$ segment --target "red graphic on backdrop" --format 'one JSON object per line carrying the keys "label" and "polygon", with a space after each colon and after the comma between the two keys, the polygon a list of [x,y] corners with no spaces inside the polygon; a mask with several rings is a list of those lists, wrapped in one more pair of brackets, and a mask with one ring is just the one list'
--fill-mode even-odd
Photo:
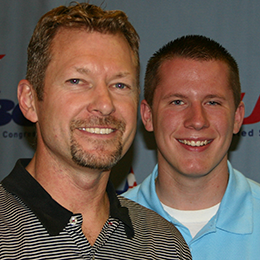
{"label": "red graphic on backdrop", "polygon": [[0,61],[5,55],[4,54],[0,54]]}
{"label": "red graphic on backdrop", "polygon": [[[252,124],[260,122],[260,94],[258,98],[258,99],[254,108],[252,112],[248,117],[244,118],[243,123],[243,125]],[[243,98],[245,94],[246,93],[242,93],[241,96],[241,100],[243,100]]]}

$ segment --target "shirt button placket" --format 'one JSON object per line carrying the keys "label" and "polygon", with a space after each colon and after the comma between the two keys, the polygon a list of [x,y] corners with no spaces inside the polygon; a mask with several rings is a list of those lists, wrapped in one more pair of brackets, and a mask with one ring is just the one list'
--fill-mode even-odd
{"label": "shirt button placket", "polygon": [[72,216],[70,219],[70,221],[69,221],[71,226],[75,226],[77,224],[78,220],[76,216]]}

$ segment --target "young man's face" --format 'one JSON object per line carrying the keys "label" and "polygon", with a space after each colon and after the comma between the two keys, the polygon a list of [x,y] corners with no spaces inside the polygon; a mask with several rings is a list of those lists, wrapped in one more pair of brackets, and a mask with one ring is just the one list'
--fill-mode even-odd
{"label": "young man's face", "polygon": [[38,138],[38,146],[50,153],[54,159],[91,168],[108,169],[115,164],[128,149],[132,142],[136,131],[136,125],[138,101],[138,92],[136,78],[136,68],[133,54],[126,40],[120,35],[103,34],[96,32],[87,32],[83,30],[76,30],[62,29],[55,37],[53,41],[51,61],[46,71],[43,101],[36,101]]}
{"label": "young man's face", "polygon": [[227,170],[227,154],[232,138],[233,133],[237,133],[242,123],[244,114],[244,106],[242,102],[236,111],[232,91],[229,86],[228,77],[228,68],[226,64],[220,61],[196,61],[191,59],[176,58],[164,62],[160,68],[159,75],[160,80],[154,93],[153,104],[151,109],[144,100],[141,105],[142,118],[147,130],[154,132],[158,148],[158,161],[160,169],[171,174],[179,174],[189,177],[196,177],[204,176],[212,172],[218,173]]}

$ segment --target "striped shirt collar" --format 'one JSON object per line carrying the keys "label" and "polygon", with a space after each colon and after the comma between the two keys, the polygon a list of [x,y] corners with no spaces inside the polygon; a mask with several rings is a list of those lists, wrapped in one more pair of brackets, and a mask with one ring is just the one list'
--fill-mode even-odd
{"label": "striped shirt collar", "polygon": [[[73,213],[68,210],[56,202],[31,175],[27,172],[25,168],[31,160],[29,159],[21,159],[17,161],[17,162],[11,174],[2,181],[2,184],[6,190],[19,197],[34,213],[38,218],[49,233],[51,235],[58,235],[68,223],[73,214]],[[108,196],[110,204],[110,217],[116,218],[120,220],[124,223],[126,234],[128,238],[132,238],[134,236],[134,232],[131,220],[129,216],[127,208],[121,206],[113,186],[111,182],[109,181],[106,189]]]}

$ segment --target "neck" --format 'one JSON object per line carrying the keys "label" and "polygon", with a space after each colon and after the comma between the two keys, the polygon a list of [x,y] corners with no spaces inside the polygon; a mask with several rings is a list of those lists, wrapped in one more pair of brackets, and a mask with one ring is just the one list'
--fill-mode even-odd
{"label": "neck", "polygon": [[223,169],[223,171],[218,174],[213,172],[201,177],[193,177],[178,175],[171,173],[163,172],[163,169],[159,167],[158,170],[158,177],[156,180],[156,191],[159,198],[162,203],[170,207],[181,210],[199,210],[208,208],[213,206],[221,202],[227,186],[228,180],[228,169]]}
{"label": "neck", "polygon": [[35,155],[29,164],[26,169],[41,185],[50,195],[51,197],[66,209],[74,213],[81,213],[83,217],[83,221],[82,230],[91,245],[93,245],[109,215],[110,206],[108,197],[106,192],[106,188],[110,171],[100,171],[77,167],[77,168],[65,166],[55,162],[50,163],[50,160],[44,160],[38,159],[37,155]]}
{"label": "neck", "polygon": [[73,212],[82,212],[82,204],[86,206],[86,204],[100,207],[106,195],[106,188],[110,172],[111,171],[104,171],[94,170],[82,167],[65,165],[56,161],[46,160],[42,160],[41,157],[36,154],[27,167],[27,170],[42,186],[52,197],[56,201],[69,210]]}

